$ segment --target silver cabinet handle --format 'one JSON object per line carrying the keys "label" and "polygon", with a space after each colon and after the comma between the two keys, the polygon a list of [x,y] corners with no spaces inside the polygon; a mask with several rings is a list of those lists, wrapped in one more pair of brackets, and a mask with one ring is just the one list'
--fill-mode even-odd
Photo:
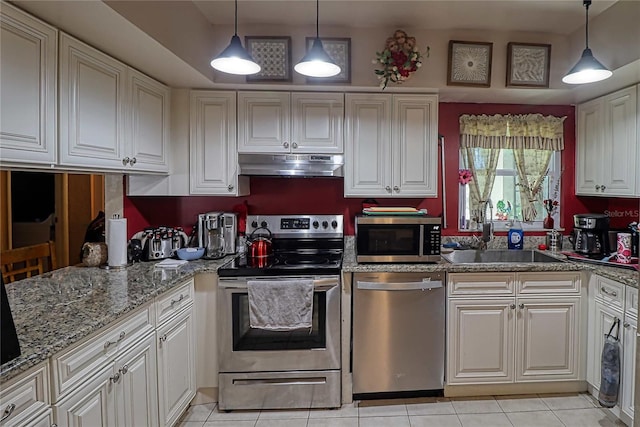
{"label": "silver cabinet handle", "polygon": [[295,149],[299,148],[298,147],[298,144],[295,142],[292,143],[292,148]]}
{"label": "silver cabinet handle", "polygon": [[615,291],[611,291],[607,290],[604,286],[602,288],[601,286],[601,291],[605,294],[613,297],[617,297],[617,292]]}
{"label": "silver cabinet handle", "polygon": [[526,306],[522,303],[520,303],[519,306],[520,309],[524,309],[525,307]]}
{"label": "silver cabinet handle", "polygon": [[631,326],[629,322],[624,322],[624,325],[623,323],[624,328],[628,328],[627,329]]}
{"label": "silver cabinet handle", "polygon": [[167,339],[167,335],[165,334],[159,338],[160,342],[165,342]]}
{"label": "silver cabinet handle", "polygon": [[289,144],[288,142],[284,142],[283,146],[286,150],[287,149],[289,148]]}
{"label": "silver cabinet handle", "polygon": [[51,427],[57,427],[59,426],[55,423],[54,423],[49,426]]}
{"label": "silver cabinet handle", "polygon": [[16,405],[12,403],[8,405],[7,406],[4,411],[2,417],[0,418],[0,422],[5,420],[11,416],[16,407]]}
{"label": "silver cabinet handle", "polygon": [[423,281],[407,282],[379,282],[357,281],[357,289],[379,291],[402,291],[421,290],[441,288],[444,286],[441,280],[431,280],[427,279]]}
{"label": "silver cabinet handle", "polygon": [[516,307],[516,305],[517,304],[514,303],[510,304],[510,308],[513,309],[517,308]]}
{"label": "silver cabinet handle", "polygon": [[117,372],[112,376],[110,377],[110,381],[115,384],[119,382],[121,376],[119,372]]}
{"label": "silver cabinet handle", "polygon": [[132,157],[134,158],[131,158],[129,162],[131,166],[132,165],[133,165],[137,163],[137,161],[136,157]]}
{"label": "silver cabinet handle", "polygon": [[124,375],[125,374],[127,373],[129,368],[127,364],[125,364],[125,366],[124,364],[120,370],[120,373]]}
{"label": "silver cabinet handle", "polygon": [[399,192],[399,190],[400,190],[398,186],[395,186],[393,187],[394,191]]}
{"label": "silver cabinet handle", "polygon": [[234,187],[232,184],[229,184],[227,188],[228,188],[228,191],[233,191]]}
{"label": "silver cabinet handle", "polygon": [[173,300],[172,298],[171,303],[170,305],[173,307],[173,305],[180,302],[184,299],[184,295],[180,294],[180,296],[177,300]]}
{"label": "silver cabinet handle", "polygon": [[387,192],[391,192],[391,188],[390,186],[386,186],[385,189]]}
{"label": "silver cabinet handle", "polygon": [[104,347],[104,349],[108,349],[110,346],[116,344],[126,337],[126,332],[124,331],[122,331],[119,335],[118,339],[115,341],[109,341],[105,342]]}
{"label": "silver cabinet handle", "polygon": [[130,161],[130,158],[128,157],[126,157],[122,159],[122,162],[125,167]]}

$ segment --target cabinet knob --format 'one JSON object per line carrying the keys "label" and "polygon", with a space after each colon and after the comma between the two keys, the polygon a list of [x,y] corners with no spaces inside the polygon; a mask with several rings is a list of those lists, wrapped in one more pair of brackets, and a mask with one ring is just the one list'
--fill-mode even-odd
{"label": "cabinet knob", "polygon": [[110,381],[115,384],[119,382],[121,376],[119,372],[117,372],[112,376],[110,377]]}
{"label": "cabinet knob", "polygon": [[513,309],[517,308],[516,307],[516,305],[517,304],[514,303],[510,304],[510,308]]}
{"label": "cabinet knob", "polygon": [[133,165],[137,163],[137,161],[136,157],[132,157],[134,158],[131,158],[129,162],[131,166],[132,165]]}
{"label": "cabinet knob", "polygon": [[0,417],[0,421],[4,421],[6,419],[10,417],[14,410],[15,410],[16,406],[16,405],[12,403],[8,405],[7,406],[4,411],[1,418]]}
{"label": "cabinet knob", "polygon": [[606,188],[606,186],[604,185],[601,186],[601,191],[604,192]]}
{"label": "cabinet knob", "polygon": [[122,162],[125,167],[130,161],[130,158],[128,157],[126,157],[122,159]]}
{"label": "cabinet knob", "polygon": [[121,374],[123,374],[123,375],[127,373],[129,368],[128,365],[124,364],[120,370]]}
{"label": "cabinet knob", "polygon": [[167,339],[167,335],[165,334],[159,338],[160,342],[165,342]]}
{"label": "cabinet knob", "polygon": [[292,143],[292,148],[294,149],[298,148],[298,144],[295,142]]}
{"label": "cabinet knob", "polygon": [[231,184],[227,186],[228,190],[228,191],[232,191],[234,190],[234,186]]}
{"label": "cabinet knob", "polygon": [[624,322],[623,327],[628,329],[631,325],[630,324],[629,322]]}
{"label": "cabinet knob", "polygon": [[286,150],[287,149],[289,148],[289,144],[288,142],[284,142],[283,146]]}
{"label": "cabinet knob", "polygon": [[386,186],[385,189],[387,192],[391,192],[391,188],[390,186]]}
{"label": "cabinet knob", "polygon": [[395,192],[399,192],[399,190],[400,190],[398,186],[394,186],[393,188]]}
{"label": "cabinet knob", "polygon": [[525,307],[526,306],[522,303],[520,303],[519,306],[520,309],[524,309]]}

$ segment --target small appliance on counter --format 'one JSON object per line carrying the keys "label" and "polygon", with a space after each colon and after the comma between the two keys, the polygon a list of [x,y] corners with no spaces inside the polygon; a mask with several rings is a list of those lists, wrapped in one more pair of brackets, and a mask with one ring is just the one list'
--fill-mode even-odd
{"label": "small appliance on counter", "polygon": [[[187,234],[179,227],[174,228],[172,227],[161,226],[156,228],[147,228],[133,235],[130,242],[135,242],[135,248],[142,247],[141,261],[154,261],[173,257],[178,249],[187,246],[188,240]],[[130,243],[130,253],[133,248]]]}
{"label": "small appliance on counter", "polygon": [[198,247],[205,247],[205,254],[203,258],[208,259],[218,259],[230,254],[236,254],[237,218],[236,213],[210,212],[198,215],[197,231],[198,239]]}
{"label": "small appliance on counter", "polygon": [[609,235],[609,218],[603,214],[587,214],[578,214],[574,215],[574,228],[568,240],[572,243],[574,252],[578,254],[593,258],[601,258],[610,254]]}

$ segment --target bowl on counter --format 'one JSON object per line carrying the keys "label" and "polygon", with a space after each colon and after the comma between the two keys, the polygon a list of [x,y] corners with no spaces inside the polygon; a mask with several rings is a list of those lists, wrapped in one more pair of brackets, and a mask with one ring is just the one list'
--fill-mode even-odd
{"label": "bowl on counter", "polygon": [[194,248],[188,247],[186,248],[179,248],[176,252],[177,257],[182,260],[187,260],[187,261],[200,259],[205,253],[205,248]]}

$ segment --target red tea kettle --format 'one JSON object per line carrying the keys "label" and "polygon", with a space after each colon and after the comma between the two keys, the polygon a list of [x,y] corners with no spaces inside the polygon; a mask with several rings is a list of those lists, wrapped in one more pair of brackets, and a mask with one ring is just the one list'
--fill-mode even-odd
{"label": "red tea kettle", "polygon": [[[271,231],[265,227],[258,227],[250,234],[247,240],[247,255],[252,265],[259,268],[266,267],[273,254],[272,241],[271,242],[272,235]],[[264,236],[256,233],[259,230],[266,230],[269,236]]]}

